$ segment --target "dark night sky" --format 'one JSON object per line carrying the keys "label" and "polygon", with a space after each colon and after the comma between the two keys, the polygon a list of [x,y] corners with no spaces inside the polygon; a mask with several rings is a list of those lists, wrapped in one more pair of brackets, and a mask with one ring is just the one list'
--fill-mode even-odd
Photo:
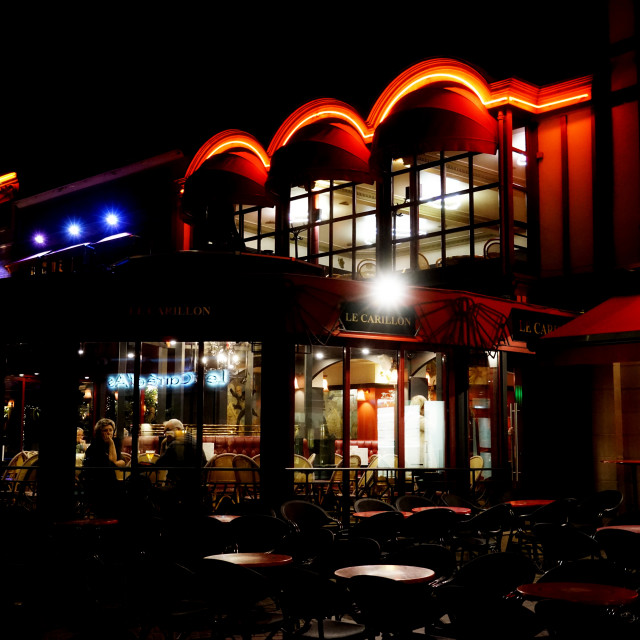
{"label": "dark night sky", "polygon": [[[451,3],[452,9],[434,9],[431,2],[403,3],[398,10],[350,9],[351,3],[314,5],[314,11],[296,9],[296,25],[272,27],[278,16],[263,9],[249,19],[250,6],[244,2],[240,11],[201,10],[189,12],[187,3],[140,17],[111,8],[109,13],[82,16],[79,23],[62,14],[40,15],[37,25],[29,14],[12,16],[10,33],[0,40],[4,71],[0,107],[3,140],[0,146],[0,173],[17,170],[23,197],[175,149],[181,149],[188,160],[211,135],[228,128],[242,129],[256,136],[266,148],[281,122],[301,104],[318,97],[330,97],[350,103],[365,119],[377,96],[396,75],[415,63],[430,57],[457,57],[476,64],[492,81],[515,75],[541,85],[590,72],[593,68],[595,12],[584,15],[584,2],[542,0],[536,3]],[[489,11],[508,11],[508,21],[499,21]]]}

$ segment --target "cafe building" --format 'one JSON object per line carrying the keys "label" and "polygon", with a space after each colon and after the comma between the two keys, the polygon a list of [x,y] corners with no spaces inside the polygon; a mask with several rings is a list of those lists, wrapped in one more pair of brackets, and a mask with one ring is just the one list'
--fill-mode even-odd
{"label": "cafe building", "polygon": [[[294,468],[302,457],[319,473],[356,455],[362,468],[377,456],[378,467],[403,469],[407,477],[446,480],[449,469],[464,469],[467,486],[472,458],[484,467],[483,476],[506,488],[560,493],[595,488],[599,482],[583,376],[574,376],[554,359],[551,335],[619,286],[622,294],[640,260],[640,245],[635,237],[638,186],[625,178],[638,170],[637,92],[628,88],[630,58],[621,54],[617,66],[543,87],[515,78],[488,79],[468,61],[439,58],[425,60],[400,73],[363,114],[338,99],[318,99],[303,105],[282,122],[270,142],[260,141],[249,132],[229,129],[211,137],[189,161],[176,151],[45,194],[11,201],[15,224],[12,256],[0,285],[11,308],[3,330],[4,402],[3,456],[6,463],[21,450],[39,452],[37,505],[44,510],[72,510],[75,490],[74,439],[79,426],[89,439],[93,424],[103,416],[116,421],[119,447],[135,463],[158,454],[165,420],[179,418],[208,460],[224,452],[259,457],[261,497],[275,505],[295,493]],[[111,204],[121,198],[118,229],[108,233],[94,226],[88,238],[34,251],[27,242],[64,213],[94,215],[107,196]]]}

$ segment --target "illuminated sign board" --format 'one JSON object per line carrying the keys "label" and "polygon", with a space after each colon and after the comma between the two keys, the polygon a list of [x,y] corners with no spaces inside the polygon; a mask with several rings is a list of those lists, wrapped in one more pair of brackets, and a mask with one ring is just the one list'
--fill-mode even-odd
{"label": "illuminated sign board", "polygon": [[[139,379],[139,388],[184,388],[193,386],[197,379],[196,373],[192,372],[187,372],[179,374],[163,375],[151,374],[145,377],[141,376]],[[118,374],[107,376],[107,388],[112,390],[123,389],[133,389],[134,385],[134,375],[130,373]],[[212,387],[218,387],[226,385],[229,379],[229,372],[225,369],[211,370],[205,373],[205,385]]]}
{"label": "illuminated sign board", "polygon": [[382,311],[377,308],[359,303],[346,303],[342,306],[340,320],[344,331],[375,333],[408,336],[414,336],[416,332],[416,318],[414,309],[410,307],[405,307],[392,311]]}

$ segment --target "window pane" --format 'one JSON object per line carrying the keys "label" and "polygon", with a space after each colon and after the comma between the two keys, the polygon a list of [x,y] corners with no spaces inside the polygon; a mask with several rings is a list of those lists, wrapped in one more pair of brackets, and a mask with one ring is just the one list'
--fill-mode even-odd
{"label": "window pane", "polygon": [[452,263],[455,261],[448,259],[463,256],[468,256],[470,249],[469,241],[470,235],[469,231],[461,231],[448,234],[445,237],[447,263]]}
{"label": "window pane", "polygon": [[441,236],[437,236],[431,238],[421,239],[419,245],[419,254],[423,256],[428,263],[430,268],[436,267],[441,265],[441,258],[442,254],[441,243]]}
{"label": "window pane", "polygon": [[400,271],[405,270],[410,268],[410,242],[404,242],[402,243],[396,243],[394,246],[395,251],[394,260],[394,269]]}
{"label": "window pane", "polygon": [[499,219],[499,192],[497,187],[490,189],[484,189],[474,193],[474,222],[478,224]]}
{"label": "window pane", "polygon": [[524,188],[526,185],[526,171],[527,159],[526,155],[519,153],[513,152],[513,180],[514,184]]}
{"label": "window pane", "polygon": [[353,187],[348,187],[346,188],[338,189],[333,192],[333,213],[334,219],[352,215],[353,209]]}
{"label": "window pane", "polygon": [[499,170],[498,155],[479,154],[473,157],[473,187],[489,184],[499,183]]}
{"label": "window pane", "polygon": [[356,194],[356,213],[360,213],[376,210],[376,189],[375,184],[359,184],[355,186]]}
{"label": "window pane", "polygon": [[465,226],[469,226],[470,222],[469,211],[469,194],[460,194],[452,196],[445,197],[445,212],[446,228],[449,229]]}
{"label": "window pane", "polygon": [[342,250],[353,246],[353,229],[352,227],[353,223],[351,217],[347,219],[342,219],[338,220],[333,223],[333,246],[334,250]]}
{"label": "window pane", "polygon": [[376,241],[376,218],[375,214],[365,216],[356,218],[356,240],[355,245],[358,246],[375,245]]}

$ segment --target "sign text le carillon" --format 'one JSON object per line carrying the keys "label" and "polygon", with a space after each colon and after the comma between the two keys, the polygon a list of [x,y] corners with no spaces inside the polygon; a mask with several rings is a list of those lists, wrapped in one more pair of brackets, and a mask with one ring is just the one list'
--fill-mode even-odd
{"label": "sign text le carillon", "polygon": [[343,330],[355,332],[377,333],[407,336],[414,336],[416,331],[416,319],[414,309],[410,307],[404,307],[391,311],[384,311],[378,308],[360,303],[346,303],[342,305],[340,318]]}

